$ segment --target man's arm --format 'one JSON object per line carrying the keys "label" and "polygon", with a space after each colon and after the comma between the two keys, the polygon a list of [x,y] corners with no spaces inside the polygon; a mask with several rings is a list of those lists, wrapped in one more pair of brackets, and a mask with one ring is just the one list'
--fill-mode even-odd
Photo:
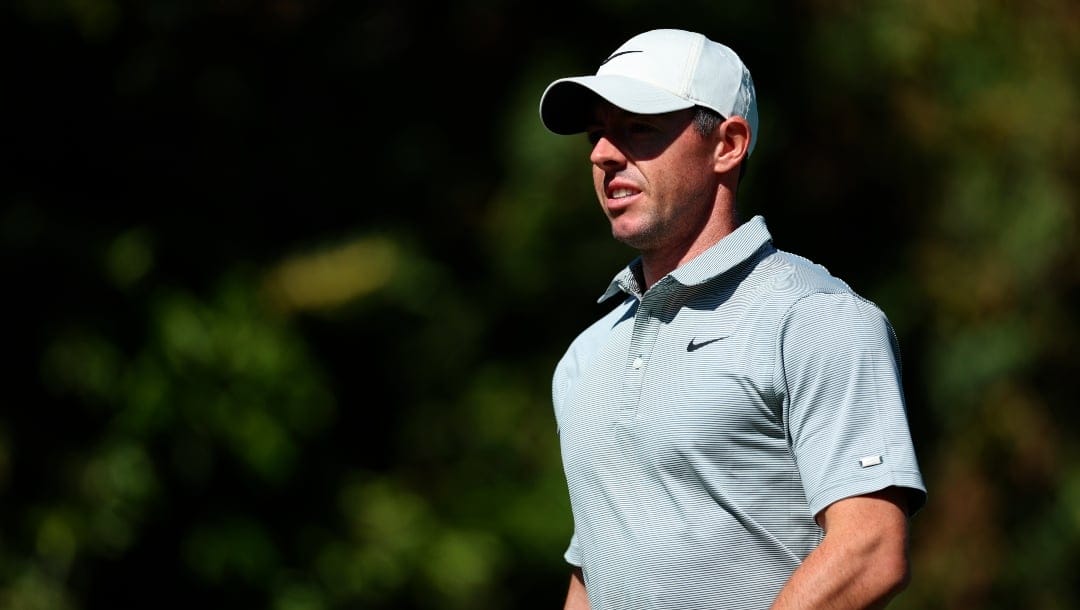
{"label": "man's arm", "polygon": [[564,610],[589,610],[590,608],[583,579],[582,571],[580,567],[575,567],[571,573],[569,589],[564,607]]}
{"label": "man's arm", "polygon": [[878,492],[837,501],[819,513],[818,520],[825,532],[823,540],[794,573],[771,606],[772,610],[830,609],[837,610],[882,608],[906,586],[909,578],[907,552],[907,519],[905,491],[895,486]]}

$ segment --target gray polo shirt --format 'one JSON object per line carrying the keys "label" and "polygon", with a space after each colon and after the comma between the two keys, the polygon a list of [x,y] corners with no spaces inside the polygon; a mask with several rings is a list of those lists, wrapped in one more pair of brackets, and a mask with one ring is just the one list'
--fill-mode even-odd
{"label": "gray polo shirt", "polygon": [[895,334],[882,312],[820,266],[774,248],[763,218],[754,217],[701,255],[668,274],[642,295],[637,260],[616,277],[601,300],[623,295],[623,302],[577,337],[556,367],[553,382],[554,405],[575,527],[566,561],[582,567],[593,610],[766,609],[801,561],[816,547],[823,535],[813,516],[837,500],[894,486],[911,488],[911,512],[923,505],[925,493],[906,419]]}

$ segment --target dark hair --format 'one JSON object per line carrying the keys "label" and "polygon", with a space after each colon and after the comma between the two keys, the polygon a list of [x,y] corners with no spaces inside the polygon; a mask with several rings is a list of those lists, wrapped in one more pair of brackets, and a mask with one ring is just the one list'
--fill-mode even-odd
{"label": "dark hair", "polygon": [[693,120],[696,129],[702,137],[708,137],[716,127],[726,119],[723,116],[712,109],[701,106],[695,106],[695,113]]}
{"label": "dark hair", "polygon": [[[726,119],[721,114],[709,108],[701,106],[695,106],[695,113],[693,120],[695,128],[702,137],[706,137],[712,133],[715,128]],[[746,173],[749,159],[747,155],[741,162],[738,180],[741,182],[743,177]]]}

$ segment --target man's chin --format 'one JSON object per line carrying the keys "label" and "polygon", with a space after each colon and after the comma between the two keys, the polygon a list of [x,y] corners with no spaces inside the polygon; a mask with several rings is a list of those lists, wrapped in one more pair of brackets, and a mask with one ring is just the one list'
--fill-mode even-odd
{"label": "man's chin", "polygon": [[630,247],[640,251],[650,249],[654,240],[652,234],[646,231],[638,230],[628,230],[612,225],[612,237],[616,240]]}

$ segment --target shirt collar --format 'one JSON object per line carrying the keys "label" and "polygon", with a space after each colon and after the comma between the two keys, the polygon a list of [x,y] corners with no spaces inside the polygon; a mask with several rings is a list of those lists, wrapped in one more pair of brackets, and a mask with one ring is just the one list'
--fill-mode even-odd
{"label": "shirt collar", "polygon": [[[696,257],[667,274],[680,284],[686,286],[691,286],[703,283],[727,271],[746,260],[772,239],[762,216],[756,215]],[[641,258],[637,257],[614,277],[597,302],[606,301],[621,292],[640,297],[643,292],[639,278],[643,277],[641,270]]]}

